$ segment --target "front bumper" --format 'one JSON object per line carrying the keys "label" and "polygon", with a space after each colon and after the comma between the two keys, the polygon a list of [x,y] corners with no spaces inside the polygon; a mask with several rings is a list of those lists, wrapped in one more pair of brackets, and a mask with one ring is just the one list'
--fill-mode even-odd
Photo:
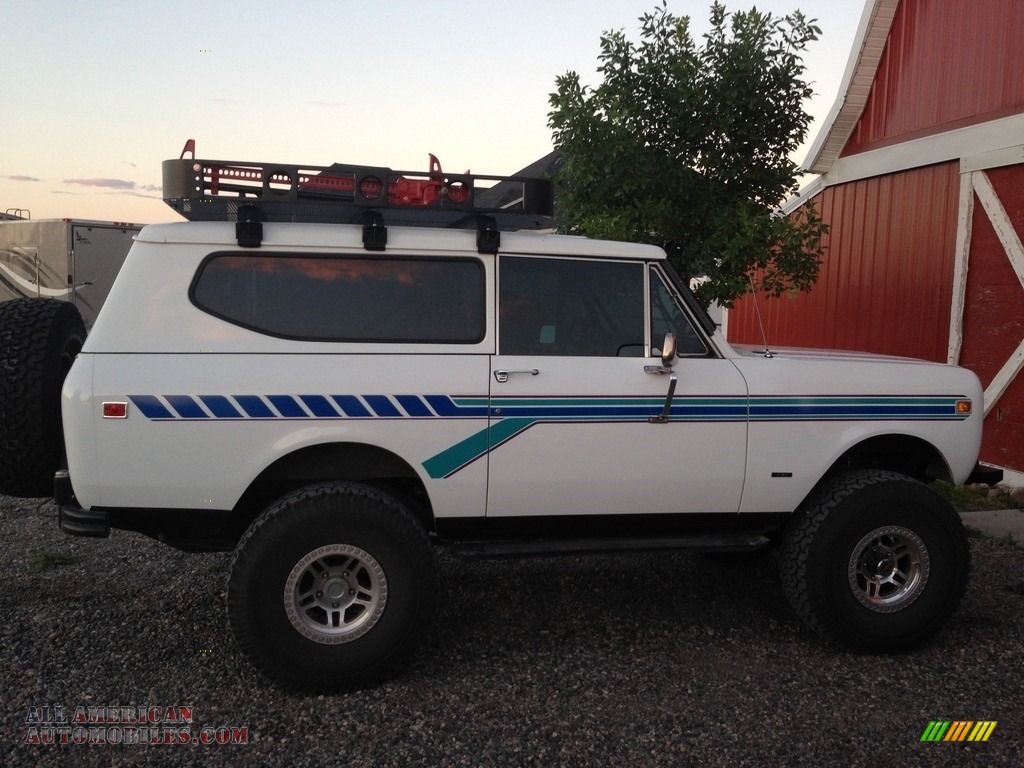
{"label": "front bumper", "polygon": [[1003,470],[998,468],[985,465],[978,462],[971,473],[965,481],[966,485],[977,483],[989,485],[994,485],[1002,482],[1004,475]]}
{"label": "front bumper", "polygon": [[76,536],[105,538],[109,536],[111,527],[108,513],[104,511],[83,510],[75,497],[68,470],[62,469],[57,472],[54,477],[54,498],[59,511],[59,526],[65,533]]}

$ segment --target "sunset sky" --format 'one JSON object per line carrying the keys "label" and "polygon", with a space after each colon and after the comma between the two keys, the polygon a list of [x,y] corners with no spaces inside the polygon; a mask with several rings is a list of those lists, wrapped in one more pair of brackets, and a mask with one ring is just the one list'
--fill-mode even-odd
{"label": "sunset sky", "polygon": [[[34,219],[67,217],[145,223],[180,220],[161,200],[160,161],[178,156],[186,139],[195,138],[198,158],[324,165],[341,162],[426,171],[428,153],[435,153],[446,171],[509,175],[552,151],[547,102],[557,76],[573,69],[593,86],[601,32],[620,28],[638,40],[638,16],[655,8],[659,0],[521,0],[509,3],[440,0],[251,2],[221,1],[161,3],[63,0],[0,1],[4,38],[0,51],[0,209],[27,208]],[[799,7],[824,30],[804,60],[818,95],[807,107],[816,120],[810,139],[835,100],[863,8],[861,0],[750,0],[726,3],[727,11],[757,7],[783,16]],[[673,13],[691,16],[695,37],[706,31],[710,0],[669,0]]]}

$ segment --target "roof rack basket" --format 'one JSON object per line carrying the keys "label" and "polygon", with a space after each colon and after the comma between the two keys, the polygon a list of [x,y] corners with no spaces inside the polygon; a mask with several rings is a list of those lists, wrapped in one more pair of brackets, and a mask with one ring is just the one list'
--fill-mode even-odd
{"label": "roof rack basket", "polygon": [[249,224],[256,222],[365,223],[372,218],[375,226],[406,225],[495,230],[547,229],[553,227],[553,183],[547,179],[443,173],[437,159],[431,154],[429,172],[394,171],[388,168],[341,164],[322,166],[195,159],[194,140],[188,140],[179,159],[163,161],[163,200],[189,221],[227,221]]}

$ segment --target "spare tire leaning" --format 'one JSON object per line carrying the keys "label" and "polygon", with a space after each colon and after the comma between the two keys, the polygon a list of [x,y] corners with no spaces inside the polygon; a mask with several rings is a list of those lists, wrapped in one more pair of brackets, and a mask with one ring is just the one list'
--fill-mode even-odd
{"label": "spare tire leaning", "polygon": [[64,379],[85,340],[86,332],[81,315],[74,305],[53,299],[14,299],[0,304],[0,494],[22,497],[50,497],[53,492],[53,476],[62,459],[63,445],[60,394]]}

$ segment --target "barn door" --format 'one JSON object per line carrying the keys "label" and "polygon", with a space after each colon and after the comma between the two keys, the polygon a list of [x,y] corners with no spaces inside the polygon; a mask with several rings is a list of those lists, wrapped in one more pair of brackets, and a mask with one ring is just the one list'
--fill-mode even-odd
{"label": "barn door", "polygon": [[1024,377],[1018,376],[1024,365],[1024,187],[1024,146],[962,160],[960,203],[948,361],[973,369],[985,385],[985,432],[981,460],[1024,473]]}

